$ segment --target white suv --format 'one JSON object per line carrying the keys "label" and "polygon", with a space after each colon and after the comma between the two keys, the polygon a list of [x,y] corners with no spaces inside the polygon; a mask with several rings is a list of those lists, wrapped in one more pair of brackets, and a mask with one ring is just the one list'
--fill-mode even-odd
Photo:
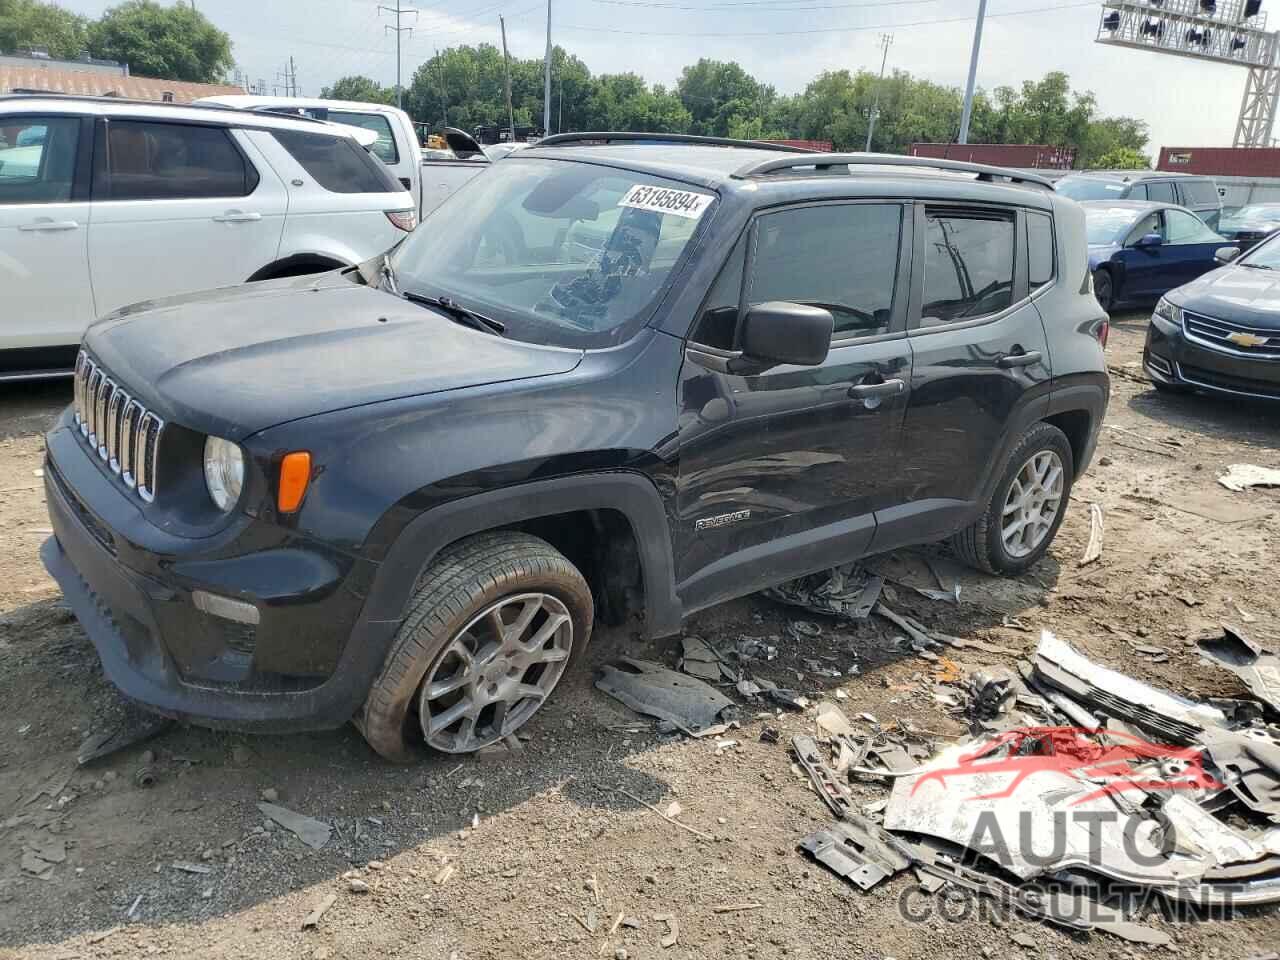
{"label": "white suv", "polygon": [[416,223],[415,201],[342,125],[211,107],[173,106],[84,97],[19,95],[0,98],[0,379],[24,379],[70,371],[82,333],[92,320],[126,304],[250,281],[317,272],[362,262],[394,246]]}

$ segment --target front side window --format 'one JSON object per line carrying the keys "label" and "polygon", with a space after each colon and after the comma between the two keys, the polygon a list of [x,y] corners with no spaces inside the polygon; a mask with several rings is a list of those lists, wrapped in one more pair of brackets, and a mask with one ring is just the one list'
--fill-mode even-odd
{"label": "front side window", "polygon": [[273,130],[271,134],[321,187],[334,193],[376,193],[401,192],[403,188],[391,175],[389,171],[349,137],[288,130]]}
{"label": "front side window", "polygon": [[1144,237],[1153,234],[1162,235],[1161,219],[1159,211],[1155,211],[1141,218],[1129,232],[1125,241],[1125,246],[1133,246]]}
{"label": "front side window", "polygon": [[1052,220],[1047,215],[1036,213],[1027,213],[1028,248],[1028,280],[1030,289],[1034,290],[1050,282],[1054,275],[1055,250]]}
{"label": "front side window", "polygon": [[108,120],[105,126],[105,149],[95,150],[94,199],[127,200],[207,198],[225,198],[246,196],[256,188],[259,178],[256,170],[243,156],[232,142],[229,131],[222,127],[125,120]]}
{"label": "front side window", "polygon": [[1159,182],[1150,182],[1146,183],[1148,200],[1158,202],[1177,203],[1173,182],[1161,181]]}
{"label": "front side window", "polygon": [[328,118],[331,122],[367,129],[377,134],[377,140],[367,149],[385,163],[392,164],[399,162],[398,150],[389,120],[385,115],[374,113],[364,113],[334,110],[330,110]]}
{"label": "front side window", "polygon": [[391,260],[400,290],[409,294],[449,297],[464,306],[506,323],[508,337],[549,344],[585,348],[608,346],[626,339],[652,312],[716,197],[711,192],[648,174],[577,162],[515,157],[502,161],[455,193],[404,241]]}
{"label": "front side window", "polygon": [[0,117],[0,204],[64,203],[71,199],[80,127],[79,117],[55,117],[43,118],[23,115],[16,117]]}
{"label": "front side window", "polygon": [[1215,181],[1205,179],[1189,179],[1180,182],[1179,186],[1186,198],[1186,205],[1201,207],[1217,207],[1220,200]]}
{"label": "front side window", "polygon": [[1169,208],[1164,212],[1165,220],[1165,242],[1172,245],[1180,244],[1209,243],[1224,240],[1197,217],[1187,212]]}
{"label": "front side window", "polygon": [[746,295],[750,305],[777,300],[827,308],[834,317],[834,337],[872,336],[889,332],[897,274],[903,207],[898,204],[835,204],[797,208],[763,216],[757,221],[754,259]]}
{"label": "front side window", "polygon": [[730,350],[734,348],[741,299],[745,252],[748,236],[744,234],[735,247],[712,287],[699,315],[698,321],[691,336],[693,342],[724,350]]}
{"label": "front side window", "polygon": [[929,210],[926,215],[924,298],[920,325],[926,328],[990,315],[1011,306],[1013,293],[1015,229],[1013,215],[1004,213],[964,212]]}

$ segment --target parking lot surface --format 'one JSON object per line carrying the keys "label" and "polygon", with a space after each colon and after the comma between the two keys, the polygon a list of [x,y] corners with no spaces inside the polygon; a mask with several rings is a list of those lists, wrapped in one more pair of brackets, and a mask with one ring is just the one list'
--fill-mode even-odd
{"label": "parking lot surface", "polygon": [[[828,816],[786,754],[790,734],[812,731],[813,717],[744,704],[734,746],[667,736],[592,687],[592,669],[623,651],[675,665],[680,642],[637,643],[628,628],[598,630],[587,660],[531,722],[522,750],[477,757],[426,756],[418,767],[394,767],[379,760],[352,728],[314,735],[254,737],[181,727],[77,769],[75,751],[87,734],[109,725],[122,709],[87,640],[38,562],[37,548],[49,533],[41,489],[42,433],[71,395],[69,382],[0,389],[0,887],[0,957],[144,956],[369,958],[628,957],[1124,957],[1138,955],[1245,958],[1280,945],[1280,913],[1273,907],[1244,910],[1228,923],[1168,923],[1156,911],[1146,921],[1175,935],[1173,945],[1154,951],[1094,933],[1073,935],[1020,918],[995,923],[980,916],[907,922],[898,911],[909,873],[864,894],[797,854],[795,843]],[[1063,532],[1044,561],[1018,581],[987,578],[955,563],[944,548],[928,552],[947,579],[959,579],[959,606],[897,591],[897,606],[940,632],[1029,652],[1045,627],[1102,663],[1186,695],[1235,695],[1237,678],[1200,661],[1193,638],[1228,621],[1265,645],[1280,645],[1280,599],[1274,566],[1280,544],[1280,489],[1228,492],[1216,482],[1231,463],[1280,467],[1280,416],[1274,406],[1155,393],[1139,370],[1146,314],[1116,315],[1107,352],[1114,389],[1096,459],[1075,488]],[[719,644],[745,636],[778,637],[779,655],[759,672],[816,700],[842,691],[845,712],[912,724],[944,741],[965,729],[933,695],[940,668],[896,641],[899,631],[879,619],[851,624],[816,617],[821,636],[796,640],[786,631],[797,612],[755,595],[691,619],[686,630]],[[264,797],[333,825],[333,836],[317,851],[265,820],[256,805]],[[22,869],[23,852],[52,843],[66,852],[43,880]],[[1093,502],[1102,506],[1106,534],[1101,559],[1081,567]],[[929,575],[918,551],[883,560],[907,582]],[[1005,655],[956,650],[962,668],[1014,663]],[[697,836],[656,815],[632,797],[666,810],[674,799]],[[662,948],[663,913],[678,918],[679,943]],[[818,677],[804,661],[817,658],[843,671],[840,678]],[[331,894],[337,898],[312,930],[302,920]],[[881,782],[860,786],[859,803],[885,796]],[[781,743],[759,742],[765,724],[779,728]],[[1134,644],[1164,650],[1167,660],[1140,655]],[[138,782],[145,765],[155,783]]]}

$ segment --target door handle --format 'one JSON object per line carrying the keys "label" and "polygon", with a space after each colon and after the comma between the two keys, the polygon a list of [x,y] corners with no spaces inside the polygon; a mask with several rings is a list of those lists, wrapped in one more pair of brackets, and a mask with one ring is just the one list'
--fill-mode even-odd
{"label": "door handle", "polygon": [[62,231],[78,229],[79,223],[73,220],[69,221],[38,220],[34,222],[17,226],[20,231],[35,232],[45,232]]}
{"label": "door handle", "polygon": [[1041,362],[1042,356],[1039,351],[1025,351],[1025,352],[1001,355],[997,360],[997,365],[1002,368],[1011,368],[1029,366]]}
{"label": "door handle", "polygon": [[253,222],[262,220],[261,214],[256,212],[245,212],[233,210],[218,216],[212,217],[213,221],[218,222],[236,223],[241,222]]}
{"label": "door handle", "polygon": [[905,391],[905,382],[901,379],[890,379],[875,383],[859,383],[848,388],[847,396],[852,399],[867,399],[880,398],[900,394]]}

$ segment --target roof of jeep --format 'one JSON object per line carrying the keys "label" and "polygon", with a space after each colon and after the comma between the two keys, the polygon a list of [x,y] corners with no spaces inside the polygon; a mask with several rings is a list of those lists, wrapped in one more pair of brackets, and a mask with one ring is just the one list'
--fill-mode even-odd
{"label": "roof of jeep", "polygon": [[782,193],[789,200],[803,193],[817,197],[841,194],[1000,201],[1049,208],[1054,196],[1049,189],[979,181],[970,175],[919,167],[895,167],[888,156],[885,164],[855,168],[846,173],[820,173],[804,168],[777,172],[761,177],[736,178],[734,174],[746,166],[787,156],[811,157],[819,163],[824,154],[799,151],[789,153],[763,148],[640,141],[629,143],[584,145],[529,146],[510,156],[508,160],[537,158],[598,163],[694,184],[719,191],[750,192],[772,197]]}

